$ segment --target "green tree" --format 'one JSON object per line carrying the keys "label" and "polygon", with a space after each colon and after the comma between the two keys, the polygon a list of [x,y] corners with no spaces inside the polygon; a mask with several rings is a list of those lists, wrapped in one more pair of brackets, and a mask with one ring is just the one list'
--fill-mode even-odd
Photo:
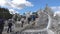
{"label": "green tree", "polygon": [[14,15],[15,15],[14,19],[16,22],[19,17],[19,14],[15,13]]}
{"label": "green tree", "polygon": [[4,8],[1,8],[0,6],[0,17],[1,17],[7,20],[11,18],[12,18],[12,14],[10,14],[8,9]]}

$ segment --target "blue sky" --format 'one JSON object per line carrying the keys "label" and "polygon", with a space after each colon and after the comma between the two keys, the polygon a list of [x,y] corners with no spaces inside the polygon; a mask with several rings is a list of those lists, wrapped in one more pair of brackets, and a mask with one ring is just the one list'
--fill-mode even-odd
{"label": "blue sky", "polygon": [[44,9],[47,3],[49,7],[55,7],[60,6],[60,0],[27,0],[29,1],[35,6],[31,7],[26,7],[23,9],[18,11],[23,11],[19,13],[23,13],[29,11],[33,12],[36,11],[41,8]]}
{"label": "blue sky", "polygon": [[[10,0],[10,1],[8,0],[8,2],[4,0],[1,0],[2,2],[0,2],[0,5],[1,5],[1,3],[3,4],[2,6],[6,8],[6,7],[10,9],[13,9],[14,11],[19,12],[19,14],[23,14],[24,12],[28,12],[28,11],[34,12],[35,11],[39,10],[41,8],[41,9],[44,9],[47,3],[49,7],[51,7],[56,12],[56,11],[60,11],[60,0]],[[3,1],[5,1],[6,4],[5,5]],[[11,7],[11,6],[13,6]],[[2,2],[3,2],[3,3]],[[20,4],[19,4],[20,3]],[[9,6],[10,6],[10,7]],[[13,8],[12,8],[13,7]]]}

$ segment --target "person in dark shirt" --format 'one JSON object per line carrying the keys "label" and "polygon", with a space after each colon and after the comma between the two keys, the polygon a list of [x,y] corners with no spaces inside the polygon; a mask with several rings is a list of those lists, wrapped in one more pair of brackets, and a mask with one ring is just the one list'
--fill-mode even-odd
{"label": "person in dark shirt", "polygon": [[31,25],[35,25],[36,16],[35,15],[31,15],[31,17],[33,24]]}
{"label": "person in dark shirt", "polygon": [[0,17],[0,34],[2,34],[4,27],[4,22],[5,20],[4,19]]}
{"label": "person in dark shirt", "polygon": [[31,18],[32,17],[28,17],[28,24],[30,24]]}
{"label": "person in dark shirt", "polygon": [[11,18],[8,22],[8,28],[7,33],[12,32],[12,27],[13,23],[12,25],[13,22]]}
{"label": "person in dark shirt", "polygon": [[21,27],[23,27],[24,22],[24,18],[22,18],[21,21]]}
{"label": "person in dark shirt", "polygon": [[35,21],[36,17],[37,16],[33,15],[31,16],[33,21]]}

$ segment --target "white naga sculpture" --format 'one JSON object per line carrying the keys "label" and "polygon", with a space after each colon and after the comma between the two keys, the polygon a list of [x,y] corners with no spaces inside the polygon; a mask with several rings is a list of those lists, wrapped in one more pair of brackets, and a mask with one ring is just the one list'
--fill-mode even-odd
{"label": "white naga sculpture", "polygon": [[59,32],[60,32],[59,26],[58,23],[59,23],[58,20],[54,19],[54,15],[53,17],[54,13],[50,11],[52,10],[47,6],[46,5],[45,11],[42,12],[47,15],[48,15],[48,20],[49,18],[48,23],[48,24],[46,28],[46,29],[48,33],[49,34],[60,34]]}
{"label": "white naga sculpture", "polygon": [[[34,33],[38,32],[36,33],[39,34],[41,33],[37,33],[40,32],[42,33],[40,34],[44,34],[46,31],[46,34],[48,33],[49,34],[55,34],[55,32],[54,32],[50,29],[51,27],[53,15],[52,13],[51,15],[50,8],[46,6],[45,10],[40,11],[40,9],[38,13],[39,16],[37,20],[38,20],[36,26],[37,24],[39,28],[41,24],[44,28],[35,30],[34,29],[30,30],[32,29],[28,30],[28,29],[22,32],[28,32],[26,33],[32,32],[36,32]],[[45,18],[48,18],[48,23],[46,25]],[[48,25],[45,27],[43,26]],[[39,12],[40,12],[40,13],[39,14]],[[42,16],[42,17],[41,18],[41,16]],[[41,21],[40,22],[40,20],[41,20]],[[44,21],[44,22],[43,23],[43,21]]]}
{"label": "white naga sculpture", "polygon": [[[45,24],[45,19],[48,18],[48,23],[45,25],[48,25],[44,28],[36,30],[28,30],[28,29],[22,32],[29,32],[27,33],[32,32],[44,32],[45,31],[49,34],[59,34],[57,26],[58,26],[58,23],[56,19],[55,20],[53,16],[54,14],[51,9],[47,6],[46,6],[45,10],[40,11],[40,9],[38,13],[39,16],[37,24],[37,25],[41,26],[39,25],[42,23],[39,22],[42,22],[44,24]],[[30,12],[28,13],[26,13],[26,14],[27,19],[30,15]],[[14,14],[13,19],[15,16]],[[40,12],[40,13],[39,14],[39,12]],[[42,17],[41,18],[41,16],[42,16]],[[40,20],[41,20],[42,21],[40,21]],[[43,21],[44,21],[44,22],[43,22]],[[39,23],[40,23],[40,24],[39,24]]]}

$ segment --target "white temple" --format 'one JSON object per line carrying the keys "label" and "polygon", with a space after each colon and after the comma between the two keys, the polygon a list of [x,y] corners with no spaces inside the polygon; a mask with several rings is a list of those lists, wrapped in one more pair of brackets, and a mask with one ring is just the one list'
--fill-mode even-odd
{"label": "white temple", "polygon": [[[59,15],[56,15],[54,13],[51,8],[46,5],[45,9],[43,10],[41,9],[37,11],[37,14],[38,14],[38,18],[36,19],[36,21],[35,21],[35,25],[33,26],[33,25],[29,25],[29,23],[26,28],[24,27],[24,28],[21,28],[22,29],[18,28],[18,31],[19,29],[22,30],[20,34],[60,34],[60,16]],[[29,16],[33,14],[31,12],[27,12],[25,15],[27,17],[25,21],[27,23],[27,19]],[[33,22],[30,22],[33,23]],[[15,15],[14,15],[15,16]],[[55,16],[54,16],[55,15]],[[24,26],[25,26],[25,25]],[[30,27],[30,28],[29,28]],[[25,28],[25,29],[24,29]]]}
{"label": "white temple", "polygon": [[[60,19],[55,18],[54,16],[54,12],[52,12],[51,7],[50,9],[47,5],[44,10],[38,10],[39,19],[38,17],[36,23],[37,23],[36,26],[36,30],[35,28],[33,29],[29,29],[22,31],[26,34],[60,34],[60,27],[59,29],[60,23],[59,25],[60,22],[58,20]],[[57,19],[57,20],[56,20],[56,19]]]}

